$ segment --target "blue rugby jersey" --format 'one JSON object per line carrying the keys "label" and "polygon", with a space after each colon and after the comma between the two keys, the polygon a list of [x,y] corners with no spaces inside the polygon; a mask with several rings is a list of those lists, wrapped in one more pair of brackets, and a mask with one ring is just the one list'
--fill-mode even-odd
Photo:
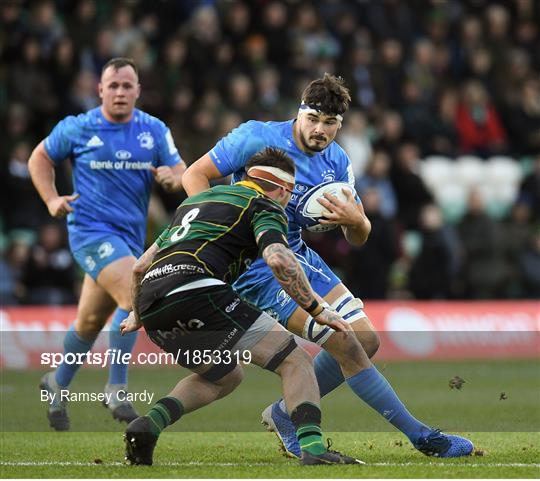
{"label": "blue rugby jersey", "polygon": [[[267,147],[275,147],[284,151],[294,160],[296,167],[296,181],[294,191],[286,210],[289,221],[289,231],[288,240],[292,251],[298,251],[303,243],[301,236],[301,228],[294,220],[294,213],[300,197],[312,187],[325,182],[334,181],[348,182],[354,188],[354,178],[349,158],[345,152],[336,142],[332,142],[328,147],[321,152],[310,155],[304,152],[297,147],[293,137],[293,120],[282,122],[262,122],[253,120],[242,124],[218,142],[210,152],[210,156],[217,168],[223,176],[233,174],[233,182],[240,180],[245,172],[244,166],[252,155]],[[258,260],[252,267],[262,261]]]}
{"label": "blue rugby jersey", "polygon": [[83,114],[67,117],[58,123],[44,142],[47,153],[57,166],[68,157],[72,162],[74,191],[80,194],[79,198],[71,204],[75,211],[67,217],[71,248],[75,250],[90,242],[94,234],[112,233],[122,236],[129,245],[140,251],[144,245],[148,204],[153,180],[152,167],[177,165],[182,161],[172,138],[170,131],[162,121],[136,108],[131,119],[128,123],[111,123],[104,118],[101,108],[97,107]]}

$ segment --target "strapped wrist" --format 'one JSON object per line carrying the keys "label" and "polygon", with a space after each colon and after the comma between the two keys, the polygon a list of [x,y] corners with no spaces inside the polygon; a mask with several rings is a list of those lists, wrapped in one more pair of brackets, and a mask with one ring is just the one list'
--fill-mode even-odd
{"label": "strapped wrist", "polygon": [[305,309],[312,317],[316,317],[322,313],[324,311],[325,307],[319,303],[319,301],[315,299],[310,306]]}

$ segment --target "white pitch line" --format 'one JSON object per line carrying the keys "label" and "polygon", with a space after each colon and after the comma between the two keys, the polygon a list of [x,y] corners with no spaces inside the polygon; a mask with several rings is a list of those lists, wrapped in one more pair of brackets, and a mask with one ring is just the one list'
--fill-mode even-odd
{"label": "white pitch line", "polygon": [[[374,463],[367,463],[366,467],[374,466],[377,467],[434,467],[470,467],[474,468],[481,467],[533,467],[540,468],[540,463],[472,463],[430,462],[425,463],[417,462],[405,462],[401,463],[383,462],[376,462]],[[105,462],[100,463],[71,461],[0,461],[0,466],[5,466],[20,467],[29,466],[35,467],[42,466],[85,466],[128,466],[122,462]],[[191,466],[200,467],[246,467],[269,466],[285,466],[287,465],[272,463],[238,463],[202,462],[193,461],[189,462],[166,462],[154,464],[154,467],[187,467]]]}
{"label": "white pitch line", "polygon": [[440,462],[431,462],[425,463],[415,462],[393,463],[380,462],[378,463],[367,463],[366,466],[388,466],[393,467],[422,466],[445,467],[451,466],[454,467],[521,467],[540,467],[540,463],[460,463],[460,464]]}

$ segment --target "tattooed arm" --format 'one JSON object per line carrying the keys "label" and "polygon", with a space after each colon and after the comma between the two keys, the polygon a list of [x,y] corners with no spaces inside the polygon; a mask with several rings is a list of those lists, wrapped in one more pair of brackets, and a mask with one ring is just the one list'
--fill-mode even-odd
{"label": "tattooed arm", "polygon": [[294,254],[288,247],[281,243],[272,243],[265,247],[262,253],[263,258],[270,268],[278,281],[283,288],[299,306],[308,312],[318,324],[328,325],[338,331],[347,331],[351,329],[350,327],[337,313],[327,309],[319,303],[319,299],[314,292],[304,272],[302,267],[297,260]]}
{"label": "tattooed arm", "polygon": [[159,248],[157,244],[153,243],[149,249],[137,260],[132,269],[131,296],[133,309],[125,320],[120,324],[121,333],[123,334],[137,330],[142,326],[139,316],[137,299],[138,299],[141,287],[141,282],[147,269],[151,264],[153,259]]}

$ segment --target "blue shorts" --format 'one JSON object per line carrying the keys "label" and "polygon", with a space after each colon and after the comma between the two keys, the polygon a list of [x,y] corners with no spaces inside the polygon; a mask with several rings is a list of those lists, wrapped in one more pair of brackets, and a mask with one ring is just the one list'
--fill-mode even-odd
{"label": "blue shorts", "polygon": [[131,248],[122,237],[108,233],[100,235],[89,235],[89,243],[72,252],[74,257],[83,270],[95,280],[97,280],[98,275],[106,266],[123,257],[130,256],[140,257],[141,251]]}
{"label": "blue shorts", "polygon": [[[259,258],[251,266],[233,285],[234,289],[245,299],[278,320],[279,323],[286,327],[289,318],[298,306],[283,289],[264,260]],[[302,266],[312,287],[317,294],[322,297],[326,296],[334,287],[342,282],[331,270],[316,252],[303,244],[301,248],[294,253]]]}

